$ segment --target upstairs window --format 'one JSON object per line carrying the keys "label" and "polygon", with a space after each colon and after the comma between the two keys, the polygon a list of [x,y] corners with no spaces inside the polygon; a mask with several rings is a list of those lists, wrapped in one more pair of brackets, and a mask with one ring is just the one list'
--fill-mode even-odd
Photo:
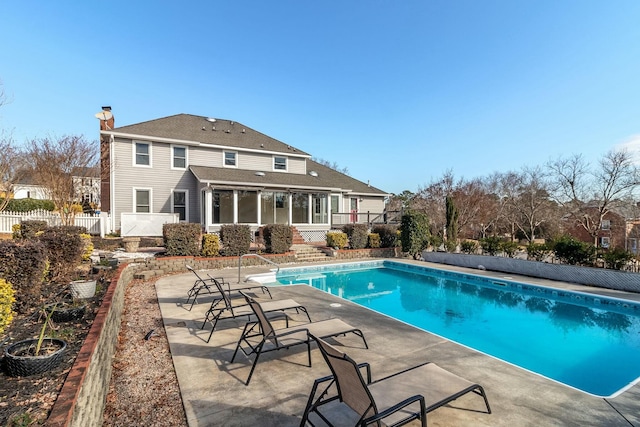
{"label": "upstairs window", "polygon": [[151,166],[151,149],[149,143],[136,142],[134,147],[135,153],[135,165],[140,166]]}
{"label": "upstairs window", "polygon": [[176,146],[172,146],[172,169],[185,169],[187,165],[187,151],[186,147]]}
{"label": "upstairs window", "polygon": [[609,230],[611,225],[610,222],[610,220],[602,220],[601,227],[602,230]]}
{"label": "upstairs window", "polygon": [[227,167],[237,167],[237,153],[235,152],[229,151],[225,151],[224,154],[224,166]]}
{"label": "upstairs window", "polygon": [[274,170],[285,171],[287,170],[287,158],[285,157],[275,156],[274,159],[274,167],[273,165]]}

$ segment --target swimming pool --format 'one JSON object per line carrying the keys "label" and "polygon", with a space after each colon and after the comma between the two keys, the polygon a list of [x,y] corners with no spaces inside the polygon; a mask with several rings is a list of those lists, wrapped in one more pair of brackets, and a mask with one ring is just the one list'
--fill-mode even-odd
{"label": "swimming pool", "polygon": [[624,300],[561,290],[507,280],[434,269],[427,267],[390,261],[373,261],[287,269],[281,269],[276,278],[279,284],[307,284],[435,334],[585,392],[601,397],[613,397],[640,380],[640,304]]}

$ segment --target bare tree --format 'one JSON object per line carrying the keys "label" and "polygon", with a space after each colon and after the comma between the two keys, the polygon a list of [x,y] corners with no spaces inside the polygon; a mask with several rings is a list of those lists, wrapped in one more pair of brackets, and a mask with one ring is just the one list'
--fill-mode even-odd
{"label": "bare tree", "polygon": [[547,165],[554,180],[554,194],[557,201],[569,216],[593,238],[594,245],[598,245],[598,233],[601,228],[604,217],[626,198],[632,197],[634,191],[640,183],[640,173],[637,165],[633,163],[631,155],[625,150],[608,151],[599,161],[597,168],[591,169],[589,164],[579,155],[559,159],[551,162]]}
{"label": "bare tree", "polygon": [[311,160],[322,165],[349,176],[349,172],[347,167],[341,167],[336,163],[338,162],[330,162],[330,161],[314,157],[312,157]]}
{"label": "bare tree", "polygon": [[512,237],[516,230],[520,231],[529,242],[533,242],[542,224],[552,219],[554,204],[549,197],[549,187],[543,169],[539,167],[528,168],[524,167],[520,173],[507,173],[502,190],[505,196],[505,214],[513,228]]}
{"label": "bare tree", "polygon": [[411,209],[425,213],[428,216],[431,235],[445,238],[446,214],[446,203],[445,205],[446,196],[452,193],[455,183],[455,178],[452,171],[448,169],[441,178],[432,181],[424,187],[419,188],[416,196],[411,201]]}
{"label": "bare tree", "polygon": [[7,136],[0,130],[0,153],[3,153],[0,157],[0,195],[2,198],[0,201],[0,211],[5,210],[13,196],[16,184],[18,183],[24,172],[23,161],[24,157],[11,136]]}
{"label": "bare tree", "polygon": [[72,225],[76,213],[73,207],[75,192],[73,178],[78,172],[96,165],[98,153],[98,143],[85,140],[83,136],[65,136],[56,139],[50,138],[35,139],[29,142],[26,156],[33,171],[33,180],[50,191],[52,201],[60,215],[64,225]]}

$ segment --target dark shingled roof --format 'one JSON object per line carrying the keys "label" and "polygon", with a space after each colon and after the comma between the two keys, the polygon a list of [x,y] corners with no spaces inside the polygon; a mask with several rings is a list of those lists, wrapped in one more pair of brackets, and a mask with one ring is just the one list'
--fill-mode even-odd
{"label": "dark shingled roof", "polygon": [[260,150],[306,156],[311,155],[252,129],[238,122],[222,119],[217,119],[185,114],[175,115],[126,126],[117,127],[111,132],[118,133],[197,142],[208,144],[239,148]]}
{"label": "dark shingled roof", "polygon": [[192,172],[200,182],[207,182],[231,185],[238,184],[260,187],[267,186],[312,189],[331,189],[348,190],[352,193],[378,195],[384,195],[388,193],[311,160],[307,159],[307,170],[316,172],[317,176],[267,171],[263,172],[265,176],[258,176],[254,170],[247,170],[199,166],[189,166]]}
{"label": "dark shingled roof", "polygon": [[309,154],[254,130],[238,122],[185,114],[179,114],[167,117],[115,128],[110,133],[125,135],[137,135],[141,137],[187,141],[241,149],[247,149],[306,157],[307,171],[315,171],[317,176],[268,171],[264,171],[264,176],[257,176],[255,170],[249,170],[191,165],[190,169],[199,181],[220,184],[254,186],[261,187],[267,185],[275,187],[292,188],[346,190],[359,194],[386,195],[387,193],[351,177],[311,160]]}

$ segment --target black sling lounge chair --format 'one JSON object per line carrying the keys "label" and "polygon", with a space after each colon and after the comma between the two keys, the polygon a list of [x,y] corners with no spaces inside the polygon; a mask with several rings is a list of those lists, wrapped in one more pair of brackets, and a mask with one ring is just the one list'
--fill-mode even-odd
{"label": "black sling lounge chair", "polygon": [[188,298],[184,304],[188,304],[191,301],[190,311],[197,301],[197,297],[203,292],[209,294],[218,292],[215,286],[216,281],[220,283],[222,288],[223,289],[230,294],[241,290],[252,290],[259,289],[264,293],[268,294],[271,299],[271,293],[266,285],[253,283],[237,284],[232,284],[226,281],[222,278],[215,278],[207,274],[208,279],[203,279],[191,266],[186,265],[187,270],[191,271],[197,278],[192,286],[187,293]]}
{"label": "black sling lounge chair", "polygon": [[[315,380],[300,426],[304,426],[308,423],[313,425],[309,419],[310,413],[316,413],[327,425],[332,425],[325,415],[320,412],[322,405],[338,400],[348,406],[359,418],[356,425],[365,426],[369,424],[391,426],[400,426],[417,419],[421,421],[422,427],[426,427],[428,413],[470,392],[481,395],[490,415],[491,411],[487,397],[482,387],[441,368],[433,363],[425,363],[375,381],[371,381],[371,371],[368,363],[358,364],[347,355],[339,351],[319,337],[310,333],[311,338],[316,341],[321,352],[331,371],[332,375]],[[366,379],[362,374],[362,368],[366,368]],[[318,394],[319,385],[323,385],[322,391]]]}
{"label": "black sling lounge chair", "polygon": [[[309,323],[278,329],[273,328],[267,316],[258,302],[241,291],[258,320],[254,322],[248,322],[245,326],[232,357],[231,362],[235,360],[236,355],[240,349],[246,356],[256,354],[251,369],[245,385],[248,385],[255,369],[260,355],[265,352],[289,348],[296,345],[306,344],[308,356],[308,366],[311,366],[311,353],[309,331],[316,336],[326,338],[353,333],[362,338],[364,345],[369,348],[361,330],[350,325],[337,318]],[[246,344],[247,350],[242,346]]]}
{"label": "black sling lounge chair", "polygon": [[[224,290],[221,283],[214,279],[214,283],[219,293],[212,302],[210,307],[207,311],[201,329],[203,329],[207,322],[212,322],[212,328],[207,341],[209,342],[219,320],[226,318],[235,318],[245,316],[250,320],[250,316],[254,315],[254,312],[245,299],[232,299],[229,293]],[[286,299],[261,302],[261,308],[270,320],[284,318],[288,327],[288,317],[285,310],[295,310],[296,313],[302,312],[306,315],[309,322],[311,322],[310,317],[305,307],[292,299]]]}

